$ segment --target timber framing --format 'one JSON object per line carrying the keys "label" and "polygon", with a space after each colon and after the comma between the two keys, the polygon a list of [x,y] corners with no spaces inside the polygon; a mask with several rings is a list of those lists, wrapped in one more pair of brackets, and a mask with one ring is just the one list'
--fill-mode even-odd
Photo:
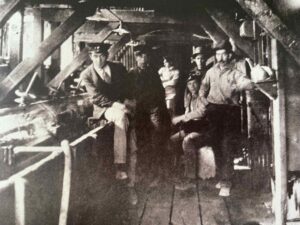
{"label": "timber framing", "polygon": [[21,4],[22,5],[24,1],[22,0],[10,0],[9,2],[0,7],[0,27],[4,27],[3,26],[12,15],[21,8]]}
{"label": "timber framing", "polygon": [[257,21],[257,22],[265,31],[278,40],[294,59],[300,66],[300,42],[299,37],[288,28],[281,20],[277,15],[275,15],[268,5],[262,0],[236,0],[240,5],[250,16]]}
{"label": "timber framing", "polygon": [[55,89],[59,89],[60,86],[63,81],[71,74],[77,69],[89,58],[88,51],[85,47],[73,60],[73,61],[57,74],[47,85],[49,87]]}
{"label": "timber framing", "polygon": [[0,101],[4,100],[8,93],[14,89],[24,78],[32,72],[56,49],[71,35],[82,25],[85,21],[86,16],[90,14],[91,8],[86,8],[86,10],[79,10],[75,11],[67,20],[54,30],[50,36],[40,44],[35,53],[33,57],[26,59],[19,64],[0,84]]}
{"label": "timber framing", "polygon": [[75,42],[80,42],[78,41],[85,42],[102,42],[106,39],[111,35],[113,29],[115,29],[120,25],[117,23],[113,23],[114,22],[110,23],[104,23],[102,24],[103,28],[101,28],[101,29],[98,33],[86,35],[81,36],[80,34],[77,34],[74,39]]}
{"label": "timber framing", "polygon": [[253,60],[254,60],[254,48],[253,43],[248,40],[241,38],[239,34],[239,26],[235,20],[231,18],[228,14],[218,9],[214,8],[215,9],[209,8],[208,7],[207,11],[218,26],[232,39],[233,39],[235,43],[238,47],[240,49],[246,54]]}

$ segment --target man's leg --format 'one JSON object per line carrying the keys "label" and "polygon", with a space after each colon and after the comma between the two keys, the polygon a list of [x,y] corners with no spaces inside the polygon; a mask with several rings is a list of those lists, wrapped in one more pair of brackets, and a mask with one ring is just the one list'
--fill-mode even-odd
{"label": "man's leg", "polygon": [[196,178],[196,171],[197,163],[196,165],[197,159],[197,150],[199,149],[200,145],[198,147],[197,143],[201,137],[201,134],[196,132],[193,132],[189,134],[183,139],[182,147],[183,147],[184,156],[185,172],[185,176],[189,178],[194,179]]}
{"label": "man's leg", "polygon": [[116,178],[119,179],[126,179],[128,175],[124,172],[126,160],[127,142],[127,132],[129,124],[129,121],[125,112],[118,108],[111,107],[106,110],[106,111],[104,115],[107,120],[114,123],[114,162],[116,165],[117,169]]}
{"label": "man's leg", "polygon": [[150,120],[152,127],[152,133],[151,138],[152,150],[151,155],[152,165],[154,176],[158,178],[164,176],[166,171],[164,171],[165,167],[169,166],[167,162],[167,143],[169,139],[170,123],[170,118],[168,113],[167,110],[163,111],[164,110],[155,110],[151,112],[150,116]]}

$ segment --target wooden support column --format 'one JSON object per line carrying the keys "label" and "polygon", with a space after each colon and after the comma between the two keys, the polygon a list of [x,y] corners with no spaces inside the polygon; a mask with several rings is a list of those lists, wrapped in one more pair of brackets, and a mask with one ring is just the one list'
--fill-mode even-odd
{"label": "wooden support column", "polygon": [[236,0],[245,11],[255,19],[260,26],[269,34],[278,40],[292,57],[294,58],[298,65],[300,65],[300,41],[299,37],[286,26],[281,20],[269,7],[263,0]]}
{"label": "wooden support column", "polygon": [[286,134],[286,122],[285,99],[284,78],[284,74],[281,74],[280,70],[278,71],[278,62],[277,58],[278,54],[277,49],[277,43],[276,39],[272,39],[271,45],[272,49],[272,68],[278,72],[277,77],[278,82],[276,87],[278,88],[277,93],[278,97],[273,101],[273,129],[274,151],[275,180],[275,225],[286,225],[287,201],[287,157]]}
{"label": "wooden support column", "polygon": [[254,48],[253,43],[247,40],[241,38],[239,34],[239,26],[236,21],[229,16],[229,15],[222,11],[217,9],[213,9],[209,8],[207,10],[211,17],[216,23],[230,38],[234,40],[235,43],[238,47],[240,49],[245,53],[252,59],[254,59]]}
{"label": "wooden support column", "polygon": [[53,32],[47,39],[43,41],[34,54],[33,57],[25,59],[1,82],[0,87],[0,102],[6,97],[8,93],[14,89],[24,78],[38,67],[56,48],[60,46],[61,43],[74,33],[74,31],[84,23],[86,19],[86,16],[90,14],[91,10],[77,10],[63,23],[56,29]]}
{"label": "wooden support column", "polygon": [[0,27],[4,27],[3,26],[7,21],[15,12],[19,10],[21,6],[24,1],[25,0],[6,0],[7,3],[3,5],[1,5],[0,10]]}

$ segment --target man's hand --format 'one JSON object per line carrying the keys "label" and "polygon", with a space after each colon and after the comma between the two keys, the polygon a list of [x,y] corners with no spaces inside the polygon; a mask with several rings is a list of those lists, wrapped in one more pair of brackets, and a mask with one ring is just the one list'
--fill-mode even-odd
{"label": "man's hand", "polygon": [[172,124],[175,125],[179,124],[181,122],[185,122],[185,115],[179,115],[181,116],[177,116],[172,119]]}

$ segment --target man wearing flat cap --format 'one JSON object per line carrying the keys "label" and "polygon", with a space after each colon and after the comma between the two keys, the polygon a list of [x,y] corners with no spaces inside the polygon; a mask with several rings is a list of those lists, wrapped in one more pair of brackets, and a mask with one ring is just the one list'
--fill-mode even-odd
{"label": "man wearing flat cap", "polygon": [[122,64],[107,61],[109,44],[100,43],[92,43],[88,45],[91,60],[93,63],[82,72],[81,76],[85,85],[94,107],[94,112],[93,110],[94,117],[107,119],[109,121],[114,123],[114,162],[116,166],[116,179],[122,180],[123,179],[127,179],[126,162],[127,146],[129,146],[131,155],[136,154],[137,147],[135,141],[135,131],[133,127],[129,129],[131,113],[130,109],[123,103],[127,100],[126,87],[126,80],[127,72]]}
{"label": "man wearing flat cap", "polygon": [[[131,92],[131,97],[136,100],[136,130],[140,130],[138,134],[146,134],[143,136],[138,136],[139,143],[145,144],[145,139],[149,138],[152,146],[150,162],[156,162],[163,159],[165,152],[166,141],[168,141],[170,129],[170,119],[165,100],[165,92],[158,74],[150,65],[150,53],[151,49],[146,45],[139,45],[134,47],[134,53],[137,64],[137,66],[129,71],[130,88]],[[156,167],[163,165],[160,161],[157,165],[152,164],[154,170],[153,172],[158,178],[158,174],[161,170]],[[156,184],[157,179],[155,179],[154,185]]]}

